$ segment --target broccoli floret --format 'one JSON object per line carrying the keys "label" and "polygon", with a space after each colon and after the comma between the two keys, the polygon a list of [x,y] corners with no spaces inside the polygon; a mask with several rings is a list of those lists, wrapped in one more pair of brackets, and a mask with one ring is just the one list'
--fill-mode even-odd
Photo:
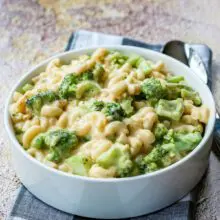
{"label": "broccoli floret", "polygon": [[112,51],[110,55],[109,56],[109,60],[113,66],[114,65],[115,67],[119,67],[122,66],[128,59],[129,58],[125,55],[117,51]]}
{"label": "broccoli floret", "polygon": [[163,147],[158,146],[154,148],[153,148],[151,152],[146,156],[141,155],[137,157],[135,161],[137,165],[138,166],[141,173],[144,174],[142,173],[152,172],[161,168],[162,167],[162,163],[161,161],[163,158],[167,153],[167,151],[162,148]]}
{"label": "broccoli floret", "polygon": [[28,99],[27,98],[26,104],[29,109],[33,111],[33,113],[38,115],[39,114],[41,109],[44,104],[50,103],[58,99],[59,99],[59,97],[55,92],[51,91],[45,91],[47,92],[38,93],[38,94],[33,96]]}
{"label": "broccoli floret", "polygon": [[133,67],[137,67],[138,62],[141,57],[140,56],[136,54],[133,54],[128,58],[127,63],[128,63]]}
{"label": "broccoli floret", "polygon": [[160,165],[160,162],[167,152],[162,146],[160,146],[162,147],[158,146],[154,148],[153,149],[146,157],[145,155],[144,160],[147,165],[148,164],[153,162],[153,163],[157,164],[159,163]]}
{"label": "broccoli floret", "polygon": [[134,162],[139,171],[140,174],[142,174],[146,173],[146,167],[147,167],[145,162],[144,159],[144,155],[140,155],[136,157]]}
{"label": "broccoli floret", "polygon": [[43,133],[38,135],[32,140],[31,145],[32,147],[40,149],[47,147],[45,141],[45,135],[46,137],[45,133]]}
{"label": "broccoli floret", "polygon": [[173,144],[174,140],[174,130],[173,129],[169,129],[167,133],[163,138],[163,142],[166,143],[171,143],[172,142]]}
{"label": "broccoli floret", "polygon": [[194,91],[190,91],[185,89],[181,89],[181,96],[183,99],[192,100],[194,104],[198,106],[201,105],[202,102],[200,97],[198,93]]}
{"label": "broccoli floret", "polygon": [[98,82],[101,81],[103,75],[105,71],[102,65],[97,63],[94,68],[93,70],[93,74],[94,80]]}
{"label": "broccoli floret", "polygon": [[68,157],[69,153],[70,152],[72,148],[76,146],[78,142],[78,139],[74,133],[66,130],[60,129],[59,130],[55,130],[46,132],[47,133],[42,133],[35,137],[32,141],[31,146],[39,149],[48,148],[49,148],[49,154],[46,158],[52,161],[58,162],[62,159]]}
{"label": "broccoli floret", "polygon": [[144,93],[147,100],[156,99],[158,100],[159,99],[163,98],[165,94],[165,91],[159,80],[155,78],[149,78],[145,80],[144,81],[141,86],[141,91]]}
{"label": "broccoli floret", "polygon": [[193,150],[199,143],[202,139],[201,133],[200,132],[188,133],[180,133],[178,132],[174,134],[174,138],[175,144],[179,151],[185,154]]}
{"label": "broccoli floret", "polygon": [[49,91],[41,93],[41,97],[43,101],[44,104],[53,102],[54,101],[58,99],[59,99],[59,97],[55,92],[51,91]]}
{"label": "broccoli floret", "polygon": [[115,121],[113,120],[119,121],[123,119],[124,115],[125,115],[123,110],[121,106],[119,105],[121,104],[115,103],[106,103],[106,104],[102,111],[107,117],[109,121]]}
{"label": "broccoli floret", "polygon": [[137,69],[137,71],[139,71],[145,74],[146,75],[148,75],[152,70],[152,65],[146,61],[143,57],[142,57],[138,55],[134,54],[132,55],[131,55],[127,61],[127,63],[129,63],[132,67],[136,67]]}
{"label": "broccoli floret", "polygon": [[48,147],[49,145],[50,151],[50,152],[48,156],[48,159],[54,161],[59,162],[60,160],[65,158],[69,156],[70,151],[78,144],[78,139],[75,133],[61,129],[60,130],[50,131],[48,133],[45,138],[45,142]]}
{"label": "broccoli floret", "polygon": [[22,94],[23,94],[29,90],[33,89],[34,86],[28,83],[24,85],[21,89]]}
{"label": "broccoli floret", "polygon": [[170,100],[160,99],[156,107],[156,113],[160,116],[168,118],[172,120],[178,121],[181,117],[183,113],[184,109],[183,100],[180,98],[179,98],[175,100]]}
{"label": "broccoli floret", "polygon": [[59,93],[60,97],[65,99],[70,97],[74,97],[75,95],[76,89],[76,85],[78,82],[77,77],[73,74],[70,74],[66,75],[61,83],[60,87],[59,88]]}
{"label": "broccoli floret", "polygon": [[29,109],[32,110],[33,113],[35,114],[39,114],[40,111],[43,105],[43,102],[41,97],[38,93],[38,95],[35,95],[28,99],[27,98],[26,104]]}
{"label": "broccoli floret", "polygon": [[167,86],[166,94],[166,98],[169,100],[174,100],[180,97],[181,97],[181,89],[178,87],[174,87],[168,88]]}
{"label": "broccoli floret", "polygon": [[134,112],[134,107],[132,105],[133,99],[131,98],[125,98],[127,99],[123,99],[120,104],[121,104],[121,106],[126,116],[127,117],[131,116]]}
{"label": "broccoli floret", "polygon": [[167,127],[163,124],[161,123],[159,123],[155,126],[154,130],[154,134],[157,140],[160,140],[161,139],[166,135],[168,131]]}
{"label": "broccoli floret", "polygon": [[192,88],[187,85],[184,81],[181,81],[177,83],[172,82],[171,84],[171,82],[167,82],[165,86],[166,86],[166,98],[170,100],[176,99],[181,97],[181,90],[184,89],[189,90],[187,91],[192,91]]}
{"label": "broccoli floret", "polygon": [[132,162],[128,157],[124,156],[120,158],[118,162],[117,173],[118,176],[121,177],[128,177],[132,175],[133,175],[133,164]]}
{"label": "broccoli floret", "polygon": [[182,158],[181,153],[177,147],[175,141],[174,143],[170,143],[164,144],[160,147],[164,150],[164,154],[162,159],[161,157],[161,160],[157,163],[161,168],[166,167],[176,162]]}
{"label": "broccoli floret", "polygon": [[107,151],[99,156],[96,161],[99,165],[106,169],[110,167],[115,166],[116,168],[117,176],[120,177],[125,177],[130,176],[132,171],[133,171],[133,162],[132,162],[130,157],[129,150],[125,145],[119,144],[115,144]]}
{"label": "broccoli floret", "polygon": [[61,83],[61,84],[59,88],[59,93],[60,97],[65,99],[75,97],[77,92],[77,84],[81,83],[80,82],[93,80],[93,73],[90,71],[88,71],[84,73],[78,76],[77,76],[74,74],[70,74],[66,75]]}
{"label": "broccoli floret", "polygon": [[137,65],[137,69],[142,72],[146,75],[148,75],[152,70],[152,65],[148,63],[147,62],[143,57],[140,57],[137,62],[136,65]]}
{"label": "broccoli floret", "polygon": [[[166,135],[170,137],[164,141],[166,143],[164,143],[153,148],[153,150],[146,156],[142,155],[136,158],[135,162],[137,165],[141,173],[151,172],[168,166],[174,163],[179,160],[183,157],[188,153],[190,152],[198,145],[202,138],[201,134],[199,132],[191,133],[175,133],[171,129],[169,134]],[[168,142],[168,139],[170,141],[172,142]]]}
{"label": "broccoli floret", "polygon": [[66,159],[64,163],[68,165],[68,166],[71,170],[73,174],[79,175],[82,176],[88,176],[88,173],[92,165],[92,161],[91,158],[81,155],[75,155],[68,158]]}
{"label": "broccoli floret", "polygon": [[100,111],[104,108],[105,104],[103,101],[99,101],[95,100],[92,104],[91,106],[91,110],[94,111]]}
{"label": "broccoli floret", "polygon": [[174,83],[178,83],[182,81],[184,81],[184,76],[170,76],[172,77],[168,77],[167,80],[169,82]]}
{"label": "broccoli floret", "polygon": [[92,71],[88,71],[84,73],[77,77],[77,83],[82,82],[80,81],[93,80],[94,76],[93,78],[93,72]]}
{"label": "broccoli floret", "polygon": [[168,166],[171,164],[179,160],[189,153],[190,152],[198,145],[202,138],[201,134],[199,132],[191,133],[179,133],[177,132],[173,134],[173,143],[163,144],[161,147],[167,151],[167,153],[164,157],[162,161],[163,168],[164,167]]}
{"label": "broccoli floret", "polygon": [[153,148],[151,152],[146,156],[140,156],[137,158],[136,159],[136,163],[139,168],[139,169],[142,174],[152,172],[162,168],[168,166],[176,161],[174,157],[173,152],[175,149],[175,145],[172,143],[168,143],[170,144],[165,144],[161,146],[157,146]]}
{"label": "broccoli floret", "polygon": [[78,139],[74,132],[66,131],[68,130],[58,129],[60,130],[55,130],[46,132],[41,134],[34,138],[34,139],[30,145],[36,148],[49,148],[49,154],[47,155],[47,159],[52,161],[59,162],[63,159],[69,156],[70,151],[78,144]]}
{"label": "broccoli floret", "polygon": [[136,163],[133,163],[133,167],[132,170],[129,175],[130,177],[135,176],[142,174],[139,169],[139,168]]}

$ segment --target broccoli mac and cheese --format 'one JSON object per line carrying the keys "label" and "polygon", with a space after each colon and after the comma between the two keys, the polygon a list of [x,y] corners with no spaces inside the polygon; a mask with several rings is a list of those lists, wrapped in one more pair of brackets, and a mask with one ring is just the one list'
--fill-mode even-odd
{"label": "broccoli mac and cheese", "polygon": [[73,174],[98,178],[127,177],[149,173],[168,166],[181,159],[195,148],[201,141],[205,126],[209,118],[209,109],[203,104],[199,94],[186,83],[183,76],[172,75],[166,68],[163,62],[159,61],[155,63],[140,56],[133,54],[129,55],[116,51],[99,48],[94,53],[82,55],[74,59],[68,64],[63,63],[58,59],[52,60],[43,72],[34,77],[14,93],[10,111],[16,137],[27,153],[46,165],[59,170]]}

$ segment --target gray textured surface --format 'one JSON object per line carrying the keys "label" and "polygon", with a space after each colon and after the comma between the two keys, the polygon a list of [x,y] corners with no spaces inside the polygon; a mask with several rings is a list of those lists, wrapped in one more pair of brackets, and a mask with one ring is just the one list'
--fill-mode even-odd
{"label": "gray textured surface", "polygon": [[[81,28],[109,33],[125,35],[148,42],[157,43],[162,43],[174,38],[191,42],[206,43],[213,49],[214,55],[213,71],[214,87],[214,93],[217,107],[220,103],[219,97],[220,91],[219,87],[220,83],[220,46],[219,42],[220,30],[220,0],[150,0],[126,0],[121,3],[115,0],[68,0],[41,0],[37,1],[31,0],[0,0],[0,73],[0,113],[2,118],[5,96],[11,88],[14,83],[33,65],[53,54],[63,50],[66,44],[69,34],[74,30]],[[211,156],[209,169],[205,179],[202,183],[198,201],[196,219],[203,220],[220,219],[220,163],[218,158],[213,153]],[[12,202],[15,189],[19,186],[19,181],[16,176],[11,164],[10,153],[10,144],[4,128],[2,120],[0,120],[0,219],[5,219]]]}

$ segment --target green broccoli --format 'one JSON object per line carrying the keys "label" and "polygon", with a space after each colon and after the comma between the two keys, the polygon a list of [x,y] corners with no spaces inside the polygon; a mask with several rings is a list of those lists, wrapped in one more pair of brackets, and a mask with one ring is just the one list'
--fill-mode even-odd
{"label": "green broccoli", "polygon": [[102,110],[102,111],[107,117],[109,121],[114,121],[114,120],[118,121],[122,120],[125,114],[120,104],[116,103],[106,103],[105,107]]}
{"label": "green broccoli", "polygon": [[175,100],[170,100],[160,99],[156,107],[156,113],[160,116],[168,118],[172,120],[178,121],[181,117],[183,113],[184,109],[183,100],[180,98],[179,98]]}
{"label": "green broccoli", "polygon": [[180,151],[184,154],[185,154],[193,150],[199,143],[202,139],[201,133],[200,132],[188,133],[180,133],[178,132],[174,134],[174,138],[175,144],[178,149],[178,151]]}
{"label": "green broccoli", "polygon": [[122,66],[128,59],[129,58],[125,55],[117,51],[111,51],[110,55],[109,56],[109,60],[113,66],[117,67],[118,68]]}
{"label": "green broccoli", "polygon": [[51,91],[45,91],[47,92],[40,93],[42,99],[44,103],[44,104],[53,102],[54,101],[58,99],[59,99],[59,97],[55,92]]}
{"label": "green broccoli", "polygon": [[135,162],[133,162],[133,167],[130,173],[130,177],[135,176],[142,174],[139,169],[139,168]]}
{"label": "green broccoli", "polygon": [[78,76],[78,75],[73,74],[69,74],[65,76],[59,88],[59,93],[60,97],[65,99],[70,98],[72,98],[76,96],[77,94],[77,89],[78,91],[77,85],[82,82],[93,82],[90,80],[93,80],[93,72],[91,71],[87,71]]}
{"label": "green broccoli", "polygon": [[176,145],[175,141],[174,143],[170,143],[164,144],[160,147],[162,148],[164,153],[163,158],[157,162],[157,166],[161,168],[167,167],[168,166],[176,162],[182,158],[181,153],[182,153],[178,148]]}
{"label": "green broccoli", "polygon": [[98,82],[101,81],[103,75],[105,71],[103,67],[103,65],[102,65],[98,63],[97,63],[94,68],[93,70],[93,74],[94,80]]}
{"label": "green broccoli", "polygon": [[154,147],[150,153],[146,156],[142,155],[138,156],[135,160],[135,162],[139,168],[139,169],[142,174],[155,171],[161,168],[162,168],[162,161],[164,157],[167,153],[167,151],[161,147],[159,146],[155,147]]}
{"label": "green broccoli", "polygon": [[144,155],[140,155],[136,157],[134,161],[135,166],[138,168],[140,174],[145,174],[146,172],[146,168],[147,166],[144,160]]}
{"label": "green broccoli", "polygon": [[201,105],[202,102],[200,97],[198,93],[194,91],[190,91],[185,89],[181,89],[181,96],[183,99],[192,100],[194,104],[198,106]]}
{"label": "green broccoli", "polygon": [[142,84],[141,85],[141,90],[145,95],[146,99],[149,100],[155,99],[157,100],[163,98],[165,95],[165,91],[159,80],[155,78],[149,78],[145,80],[144,80]]}
{"label": "green broccoli", "polygon": [[72,132],[62,129],[57,129],[59,130],[54,130],[39,134],[39,135],[34,138],[31,144],[31,146],[39,149],[48,148],[49,148],[49,153],[46,158],[52,161],[59,162],[63,159],[69,156],[70,151],[78,144],[78,139],[74,132]]}
{"label": "green broccoli", "polygon": [[166,80],[171,83],[178,83],[182,81],[184,81],[184,76],[170,76],[172,77],[168,77]]}
{"label": "green broccoli", "polygon": [[123,99],[120,104],[124,112],[127,117],[131,116],[134,112],[134,107],[132,105],[133,99],[131,98],[125,98],[127,99]]}
{"label": "green broccoli", "polygon": [[73,174],[79,175],[82,176],[88,176],[88,173],[92,165],[92,161],[91,158],[81,155],[75,155],[68,158],[63,162],[69,166]]}
{"label": "green broccoli", "polygon": [[137,62],[136,65],[137,65],[137,69],[142,72],[146,75],[148,75],[152,70],[152,65],[147,62],[143,57],[140,57]]}
{"label": "green broccoli", "polygon": [[45,141],[46,134],[45,136],[45,134],[47,133],[42,133],[38,135],[32,140],[31,145],[31,146],[35,148],[40,149],[47,147]]}
{"label": "green broccoli", "polygon": [[176,99],[181,97],[181,90],[184,89],[190,91],[192,91],[192,88],[188,86],[185,82],[186,81],[181,81],[177,83],[173,82],[169,82],[169,81],[165,84],[166,90],[166,98],[170,100]]}
{"label": "green broccoli", "polygon": [[60,97],[66,99],[70,97],[74,97],[75,95],[76,90],[76,86],[78,82],[78,80],[76,76],[77,75],[71,74],[67,74],[69,75],[66,75],[61,83],[60,87],[59,88],[59,93]]}
{"label": "green broccoli", "polygon": [[166,156],[164,157],[162,161],[163,163],[163,167],[169,166],[171,164],[179,160],[185,156],[190,152],[199,144],[202,139],[202,137],[200,133],[199,132],[189,133],[184,133],[174,132],[173,137],[173,143],[163,144],[162,146],[167,152]]}
{"label": "green broccoli", "polygon": [[26,104],[29,109],[33,111],[33,113],[37,115],[39,114],[41,109],[44,104],[50,103],[58,99],[59,99],[59,97],[55,92],[51,91],[45,91],[47,92],[42,92],[35,95],[34,95],[28,99],[27,98]]}
{"label": "green broccoli", "polygon": [[94,76],[93,77],[93,72],[92,71],[89,71],[85,72],[82,74],[78,76],[77,77],[77,83],[82,82],[80,81],[93,80]]}
{"label": "green broccoli", "polygon": [[164,145],[154,147],[150,153],[146,156],[139,156],[135,161],[141,173],[147,173],[155,171],[168,166],[180,159],[178,152],[176,152],[175,144],[171,143],[167,144],[162,144]]}
{"label": "green broccoli", "polygon": [[174,133],[172,130],[169,134],[169,137],[171,142],[168,142],[168,140],[164,140],[166,141],[160,145],[158,145],[152,149],[152,151],[146,156],[141,155],[136,158],[135,162],[139,169],[141,173],[145,173],[154,171],[168,166],[174,163],[179,160],[183,157],[188,153],[190,152],[198,145],[202,138],[201,134],[199,132],[191,133]]}
{"label": "green broccoli", "polygon": [[137,71],[139,71],[145,74],[146,75],[148,75],[152,70],[152,65],[146,61],[147,60],[142,57],[136,54],[132,54],[127,61],[127,63],[128,63],[133,67],[137,68]]}
{"label": "green broccoli", "polygon": [[116,144],[115,144],[107,151],[99,156],[96,161],[99,165],[106,169],[112,166],[115,166],[116,168],[117,176],[120,177],[125,177],[130,176],[131,172],[133,172],[133,163],[131,160],[129,150],[126,146],[118,143]]}
{"label": "green broccoli", "polygon": [[181,89],[178,87],[172,87],[168,88],[167,86],[166,95],[166,99],[170,100],[174,100],[180,97],[181,97]]}
{"label": "green broccoli", "polygon": [[133,67],[137,67],[138,61],[139,61],[141,57],[140,56],[136,54],[131,54],[133,55],[130,55],[127,61],[127,63],[128,63]]}
{"label": "green broccoli", "polygon": [[26,83],[21,89],[21,93],[23,94],[29,90],[33,89],[34,86],[32,84],[28,83]]}
{"label": "green broccoli", "polygon": [[92,111],[100,111],[104,108],[105,104],[103,101],[101,101],[95,100],[92,104],[90,108],[91,108]]}
{"label": "green broccoli", "polygon": [[167,127],[163,124],[161,123],[157,123],[154,129],[154,134],[157,140],[159,140],[163,138],[167,133],[168,131]]}
{"label": "green broccoli", "polygon": [[78,144],[78,139],[75,133],[66,130],[60,129],[58,130],[50,131],[46,134],[45,139],[45,144],[49,147],[50,151],[50,152],[47,158],[52,161],[54,161],[58,162],[65,158],[69,156],[70,151]]}
{"label": "green broccoli", "polygon": [[173,143],[174,141],[174,130],[173,129],[169,129],[167,133],[166,134],[165,136],[164,134],[163,141],[165,143]]}

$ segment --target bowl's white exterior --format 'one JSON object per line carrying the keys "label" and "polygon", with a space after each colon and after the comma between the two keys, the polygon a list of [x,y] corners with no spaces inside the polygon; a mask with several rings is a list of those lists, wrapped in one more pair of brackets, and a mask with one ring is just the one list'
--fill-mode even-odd
{"label": "bowl's white exterior", "polygon": [[[167,206],[181,198],[185,195],[196,185],[203,175],[208,164],[209,153],[212,141],[212,135],[215,119],[215,108],[213,98],[207,86],[196,77],[189,68],[177,61],[171,58],[156,52],[135,47],[119,46],[104,46],[127,52],[134,52],[155,61],[159,60],[163,60],[171,71],[177,75],[184,75],[189,84],[193,87],[200,93],[204,103],[210,108],[211,112],[210,119],[203,139],[197,148],[183,159],[167,168],[153,173],[135,177],[119,179],[96,179],[70,175],[45,166],[27,154],[19,144],[15,138],[12,126],[8,112],[8,106],[11,100],[12,93],[27,80],[43,70],[50,59],[44,62],[33,69],[16,85],[12,91],[5,109],[5,125],[10,138],[13,142],[12,151],[14,165],[15,169],[23,184],[37,197],[46,203],[56,208],[66,212],[88,217],[105,219],[110,218],[124,218],[138,216],[152,212]],[[61,60],[68,62],[73,57],[83,53],[93,51],[95,48],[72,51],[58,55]]]}

